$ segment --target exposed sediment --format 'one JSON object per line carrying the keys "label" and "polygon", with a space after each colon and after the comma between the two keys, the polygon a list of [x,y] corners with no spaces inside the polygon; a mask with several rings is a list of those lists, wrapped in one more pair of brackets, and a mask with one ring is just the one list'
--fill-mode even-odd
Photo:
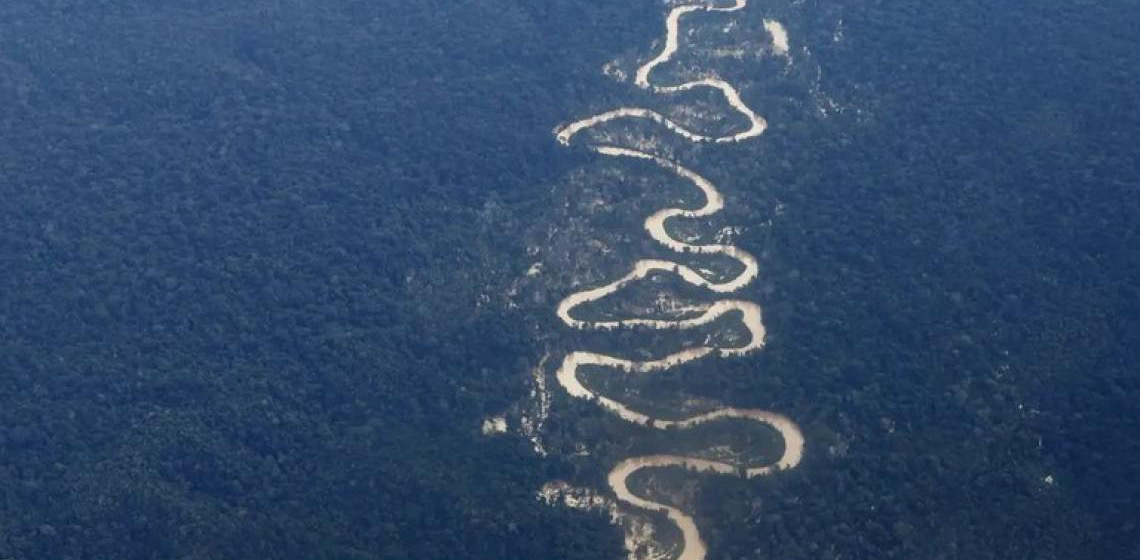
{"label": "exposed sediment", "polygon": [[[680,319],[643,318],[591,321],[576,318],[573,311],[580,306],[611,296],[626,286],[657,272],[674,274],[683,281],[716,294],[734,294],[751,283],[759,274],[758,260],[745,250],[730,244],[694,244],[671,237],[666,226],[670,219],[705,218],[724,209],[725,200],[711,180],[670,159],[634,148],[605,144],[586,144],[593,151],[602,156],[648,161],[692,184],[703,195],[704,203],[695,208],[667,208],[653,213],[644,221],[644,229],[655,242],[680,255],[719,255],[739,261],[743,270],[729,279],[713,279],[684,263],[661,259],[639,259],[628,273],[606,284],[571,294],[560,302],[555,313],[571,328],[609,330],[628,327],[659,329],[690,329],[710,324],[726,314],[738,312],[750,338],[742,344],[734,347],[695,346],[653,360],[638,361],[582,350],[566,354],[556,374],[559,385],[573,397],[589,399],[623,420],[656,429],[684,429],[726,419],[737,419],[765,424],[778,432],[784,441],[783,454],[772,464],[755,465],[669,454],[634,457],[619,462],[610,472],[606,480],[620,503],[638,510],[663,513],[680,531],[682,541],[677,560],[704,560],[707,548],[692,517],[678,508],[644,498],[629,488],[629,479],[635,472],[650,468],[678,467],[694,471],[746,477],[762,476],[797,466],[803,456],[804,438],[797,424],[786,416],[772,411],[723,406],[701,414],[678,419],[660,418],[592,390],[580,381],[579,369],[591,366],[610,368],[620,375],[647,375],[709,357],[731,358],[747,355],[764,347],[766,333],[760,304],[742,299],[723,299],[701,307],[698,315]],[[686,127],[653,110],[636,107],[622,107],[573,122],[554,131],[558,141],[567,146],[580,134],[604,123],[624,119],[648,120],[691,142],[718,144],[741,142],[764,134],[768,123],[744,102],[737,88],[715,76],[673,85],[657,85],[651,80],[654,68],[669,61],[679,49],[679,30],[684,16],[696,12],[734,12],[745,8],[748,0],[736,0],[733,5],[721,7],[707,4],[679,6],[671,10],[665,20],[666,34],[662,50],[636,70],[634,85],[651,92],[669,94],[705,88],[716,90],[747,125],[742,131],[720,136],[704,134]],[[772,37],[772,53],[783,56],[788,52],[788,35],[781,23],[766,19],[763,25]]]}

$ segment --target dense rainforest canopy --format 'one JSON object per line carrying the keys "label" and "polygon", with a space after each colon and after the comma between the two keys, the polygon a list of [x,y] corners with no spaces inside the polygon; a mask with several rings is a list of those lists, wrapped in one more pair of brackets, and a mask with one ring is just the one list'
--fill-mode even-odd
{"label": "dense rainforest canopy", "polygon": [[[618,558],[622,536],[601,516],[545,506],[533,497],[543,482],[560,477],[599,477],[557,454],[539,458],[523,437],[482,437],[479,423],[525,397],[527,372],[554,343],[535,332],[557,293],[512,308],[496,298],[529,267],[526,236],[562,206],[550,187],[586,157],[555,146],[551,129],[623,94],[599,69],[615,55],[646,52],[660,34],[662,2],[435,0],[213,1],[11,0],[0,5],[0,559],[187,559]],[[739,242],[763,257],[758,291],[770,334],[769,346],[756,358],[721,364],[693,390],[746,406],[774,406],[799,419],[810,439],[806,463],[792,475],[757,481],[702,477],[698,508],[713,558],[1139,559],[1140,361],[1140,111],[1139,6],[1045,1],[1031,3],[807,0],[793,29],[811,47],[826,93],[849,110],[826,116],[785,107],[758,145],[708,155],[747,227]],[[551,426],[551,445],[614,430],[585,406],[570,413],[594,417],[594,427]]]}

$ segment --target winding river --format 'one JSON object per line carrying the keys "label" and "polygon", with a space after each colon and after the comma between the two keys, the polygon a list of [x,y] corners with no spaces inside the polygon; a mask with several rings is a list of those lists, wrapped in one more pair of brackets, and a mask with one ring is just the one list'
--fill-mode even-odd
{"label": "winding river", "polygon": [[[743,356],[762,349],[766,338],[760,305],[741,299],[724,299],[702,307],[699,315],[677,320],[644,318],[604,321],[586,321],[575,317],[575,308],[606,297],[655,272],[674,274],[685,282],[717,294],[733,294],[750,284],[758,276],[758,260],[746,250],[727,244],[690,244],[670,236],[665,225],[671,218],[700,218],[714,215],[724,207],[724,199],[713,183],[697,172],[667,158],[632,148],[606,144],[586,143],[590,150],[602,156],[650,162],[692,184],[703,196],[704,204],[697,208],[666,208],[648,216],[643,226],[651,238],[677,254],[718,255],[736,260],[744,269],[731,279],[710,279],[690,266],[669,260],[645,259],[637,261],[629,272],[610,283],[568,295],[557,305],[557,316],[568,326],[577,329],[614,329],[635,326],[658,329],[689,329],[708,324],[727,314],[739,312],[750,336],[746,344],[734,347],[697,346],[650,361],[635,361],[588,351],[573,351],[564,358],[555,375],[559,384],[571,396],[590,400],[624,420],[657,429],[683,429],[727,418],[752,421],[769,426],[781,435],[785,446],[781,457],[772,464],[752,465],[680,455],[654,455],[629,458],[618,463],[608,474],[608,484],[622,505],[639,510],[662,513],[679,529],[682,539],[678,560],[703,560],[708,550],[692,517],[678,508],[639,496],[629,488],[628,479],[638,471],[651,468],[679,467],[695,471],[737,476],[756,477],[796,467],[802,459],[804,437],[796,423],[780,413],[765,410],[724,407],[683,419],[661,419],[594,391],[582,383],[578,375],[583,366],[602,366],[627,374],[650,374],[703,358]],[[654,68],[671,60],[679,48],[679,31],[683,18],[695,12],[734,12],[745,8],[748,0],[736,0],[730,7],[711,4],[686,5],[673,8],[665,19],[665,44],[657,55],[637,69],[634,85],[654,93],[668,94],[701,89],[715,90],[748,124],[742,131],[722,136],[710,136],[690,129],[653,110],[626,106],[576,121],[556,130],[557,141],[569,146],[579,134],[601,124],[623,119],[648,120],[691,142],[719,144],[740,142],[763,135],[768,123],[747,105],[735,87],[719,78],[710,77],[674,85],[657,85],[652,80]],[[786,56],[788,45],[787,33],[778,22],[765,19],[764,26],[773,39],[773,53]]]}

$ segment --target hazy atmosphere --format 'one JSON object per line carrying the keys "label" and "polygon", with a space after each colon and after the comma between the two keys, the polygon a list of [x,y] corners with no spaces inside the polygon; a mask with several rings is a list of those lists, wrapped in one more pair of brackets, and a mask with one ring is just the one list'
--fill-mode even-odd
{"label": "hazy atmosphere", "polygon": [[0,4],[0,560],[451,560],[986,560],[1140,560],[1140,110],[1140,4],[1120,3],[873,0],[249,0],[9,0]]}

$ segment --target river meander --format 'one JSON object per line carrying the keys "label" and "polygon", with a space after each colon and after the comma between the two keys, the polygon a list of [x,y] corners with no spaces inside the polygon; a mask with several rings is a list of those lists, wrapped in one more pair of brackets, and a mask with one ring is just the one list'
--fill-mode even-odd
{"label": "river meander", "polygon": [[[589,388],[579,377],[580,369],[591,366],[608,368],[620,375],[646,375],[700,359],[741,357],[763,349],[766,335],[761,305],[742,299],[722,299],[697,309],[700,313],[682,318],[638,318],[592,321],[575,317],[575,309],[618,293],[624,288],[655,273],[673,273],[683,281],[713,294],[726,295],[741,291],[759,275],[759,262],[750,252],[730,244],[693,244],[671,236],[667,227],[669,220],[703,218],[722,211],[726,201],[713,182],[690,168],[648,149],[585,141],[589,149],[601,156],[650,162],[688,182],[703,195],[703,204],[694,208],[666,208],[650,214],[642,224],[649,237],[677,255],[718,255],[738,261],[742,270],[731,278],[711,278],[684,263],[661,259],[639,259],[628,272],[611,282],[567,295],[557,306],[556,315],[570,328],[608,330],[630,327],[657,329],[691,329],[710,324],[725,315],[738,312],[749,336],[745,342],[734,347],[696,346],[644,362],[583,350],[568,353],[557,370],[556,381],[570,396],[591,400],[623,420],[656,429],[684,429],[728,419],[757,422],[776,430],[783,440],[783,454],[773,463],[756,465],[684,455],[663,454],[632,457],[621,461],[608,473],[607,482],[621,507],[662,514],[681,532],[680,550],[674,556],[679,560],[704,560],[707,547],[693,518],[678,507],[650,500],[630,488],[629,478],[642,469],[678,467],[697,472],[736,476],[757,477],[796,467],[803,457],[804,437],[796,422],[778,412],[722,406],[687,418],[662,418]],[[681,25],[687,16],[699,12],[735,12],[746,8],[748,0],[736,0],[730,7],[711,4],[686,5],[673,8],[665,18],[665,41],[660,51],[636,70],[634,85],[655,94],[670,94],[703,89],[715,91],[743,120],[744,128],[730,134],[712,135],[688,128],[654,110],[637,107],[621,107],[575,121],[554,131],[558,142],[568,146],[595,126],[632,118],[649,121],[690,142],[716,144],[737,143],[762,136],[768,127],[764,118],[746,104],[736,86],[714,76],[671,85],[656,84],[653,79],[654,69],[670,61],[679,50]],[[781,23],[765,19],[764,28],[771,37],[773,54],[787,56],[789,38]]]}

